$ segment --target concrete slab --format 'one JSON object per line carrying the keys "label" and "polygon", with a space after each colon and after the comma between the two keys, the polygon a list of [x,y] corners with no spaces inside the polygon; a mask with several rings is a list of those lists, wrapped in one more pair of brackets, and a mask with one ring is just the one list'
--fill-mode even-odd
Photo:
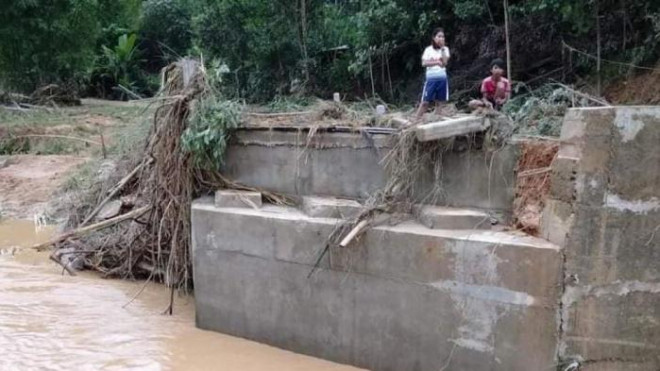
{"label": "concrete slab", "polygon": [[487,129],[490,125],[490,121],[487,117],[477,116],[469,116],[453,119],[447,119],[442,121],[421,125],[415,128],[415,133],[418,141],[429,141],[436,140],[483,131]]}
{"label": "concrete slab", "polygon": [[215,194],[215,204],[217,207],[242,208],[240,207],[249,208],[258,208],[262,206],[262,196],[260,192],[255,192],[235,190],[228,190],[224,189],[222,190],[217,190]]}
{"label": "concrete slab", "polygon": [[485,230],[491,228],[491,218],[489,214],[485,212],[476,210],[426,205],[419,205],[414,208],[414,212],[419,222],[431,229],[480,229]]}
{"label": "concrete slab", "polygon": [[[541,370],[552,366],[556,347],[556,309],[554,299],[560,276],[560,255],[555,246],[541,240],[505,233],[465,231],[432,230],[416,223],[372,228],[351,248],[332,249],[320,266],[310,277],[313,265],[324,248],[325,240],[336,224],[337,219],[311,218],[298,210],[268,205],[261,209],[235,208],[218,208],[209,203],[197,201],[193,206],[193,251],[197,326],[255,340],[298,352],[379,371],[456,369],[521,370]],[[237,225],[251,225],[250,233],[236,233]]]}
{"label": "concrete slab", "polygon": [[302,211],[308,216],[316,218],[330,218],[349,219],[357,215],[362,210],[362,206],[359,202],[352,200],[332,198],[333,197],[326,197],[304,196],[302,202]]}
{"label": "concrete slab", "polygon": [[[468,284],[504,288],[528,298],[538,305],[547,305],[558,292],[561,258],[559,248],[545,240],[514,233],[477,230],[460,230],[430,229],[416,222],[405,222],[394,226],[384,225],[369,229],[349,248],[332,248],[323,264],[331,264],[335,270],[368,274],[380,277],[429,283],[446,280]],[[193,205],[193,223],[205,233],[200,233],[199,242],[210,247],[265,258],[271,258],[312,267],[326,244],[328,237],[338,223],[337,219],[311,218],[296,209],[269,205],[261,209],[237,208],[220,208],[198,202]],[[243,225],[250,225],[250,233],[235,233]]]}

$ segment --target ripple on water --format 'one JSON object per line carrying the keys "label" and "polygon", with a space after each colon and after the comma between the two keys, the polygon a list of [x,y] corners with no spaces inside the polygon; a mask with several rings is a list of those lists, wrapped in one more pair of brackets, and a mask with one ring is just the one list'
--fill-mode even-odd
{"label": "ripple on water", "polygon": [[[93,274],[82,273],[75,277],[63,276],[60,267],[47,260],[47,254],[22,249],[14,254],[0,255],[0,371],[25,370],[201,370],[214,369],[250,371],[275,370],[303,371],[310,370],[349,370],[354,368],[296,354],[245,340],[200,330],[194,327],[194,307],[191,298],[177,298],[174,317],[161,315],[168,303],[170,293],[160,285],[150,284],[138,298],[126,306],[143,285],[119,280],[104,280]],[[27,246],[49,238],[48,229],[39,231],[29,222],[0,223],[0,249],[10,246]]]}

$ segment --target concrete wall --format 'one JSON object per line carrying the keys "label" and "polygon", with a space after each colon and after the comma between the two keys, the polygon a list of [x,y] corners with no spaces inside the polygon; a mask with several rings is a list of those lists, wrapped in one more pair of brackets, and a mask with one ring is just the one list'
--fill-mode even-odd
{"label": "concrete wall", "polygon": [[313,267],[338,219],[311,218],[294,209],[267,205],[260,209],[244,208],[217,208],[211,201],[199,200],[192,207],[194,278],[198,326],[267,343],[294,351],[375,370],[552,370],[555,364],[557,325],[556,316],[562,258],[558,247],[543,240],[505,232],[432,230],[413,222],[372,228],[357,242],[344,249],[332,248],[312,275]]}
{"label": "concrete wall", "polygon": [[[363,199],[384,186],[388,176],[381,163],[382,158],[392,147],[392,137],[388,135],[374,135],[371,141],[358,134],[336,133],[317,133],[308,143],[306,132],[251,131],[238,131],[228,150],[225,174],[243,184],[292,195],[320,195],[347,198]],[[429,194],[434,185],[440,185],[443,191],[435,203],[440,205],[476,208],[492,211],[506,216],[510,215],[514,196],[515,168],[518,156],[518,146],[511,145],[492,153],[481,151],[448,152],[443,157],[441,178],[436,182],[431,168],[417,180],[416,197],[422,199]]]}
{"label": "concrete wall", "polygon": [[582,359],[583,370],[660,370],[660,107],[617,107],[594,109],[575,109],[568,112],[562,130],[562,144],[553,168],[551,197],[544,212],[542,229],[545,237],[565,248],[565,292],[562,298],[560,356],[564,359]]}

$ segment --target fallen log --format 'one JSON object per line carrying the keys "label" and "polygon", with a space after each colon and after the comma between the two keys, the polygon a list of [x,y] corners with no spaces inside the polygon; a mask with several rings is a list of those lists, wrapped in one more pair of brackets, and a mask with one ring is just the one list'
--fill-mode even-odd
{"label": "fallen log", "polygon": [[152,206],[144,206],[144,207],[137,209],[125,214],[94,224],[73,230],[56,237],[46,242],[32,246],[31,248],[38,251],[42,251],[53,245],[60,243],[70,238],[74,237],[78,238],[95,231],[107,228],[129,219],[135,218],[143,214],[149,210]]}
{"label": "fallen log", "polygon": [[13,106],[8,106],[0,105],[0,108],[4,109],[4,110],[17,112],[26,113],[31,111],[28,109],[23,108],[19,106],[11,107]]}

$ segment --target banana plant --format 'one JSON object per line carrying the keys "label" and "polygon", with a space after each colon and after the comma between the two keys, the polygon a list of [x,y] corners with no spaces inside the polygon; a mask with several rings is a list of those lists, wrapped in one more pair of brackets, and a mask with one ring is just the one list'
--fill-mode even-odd
{"label": "banana plant", "polygon": [[112,79],[116,85],[120,85],[132,91],[135,84],[134,77],[140,72],[139,67],[141,61],[139,58],[139,51],[137,43],[137,36],[134,34],[124,34],[118,37],[117,43],[112,49],[106,46],[102,46],[103,53],[99,67],[98,65],[99,70],[103,71],[103,75]]}

